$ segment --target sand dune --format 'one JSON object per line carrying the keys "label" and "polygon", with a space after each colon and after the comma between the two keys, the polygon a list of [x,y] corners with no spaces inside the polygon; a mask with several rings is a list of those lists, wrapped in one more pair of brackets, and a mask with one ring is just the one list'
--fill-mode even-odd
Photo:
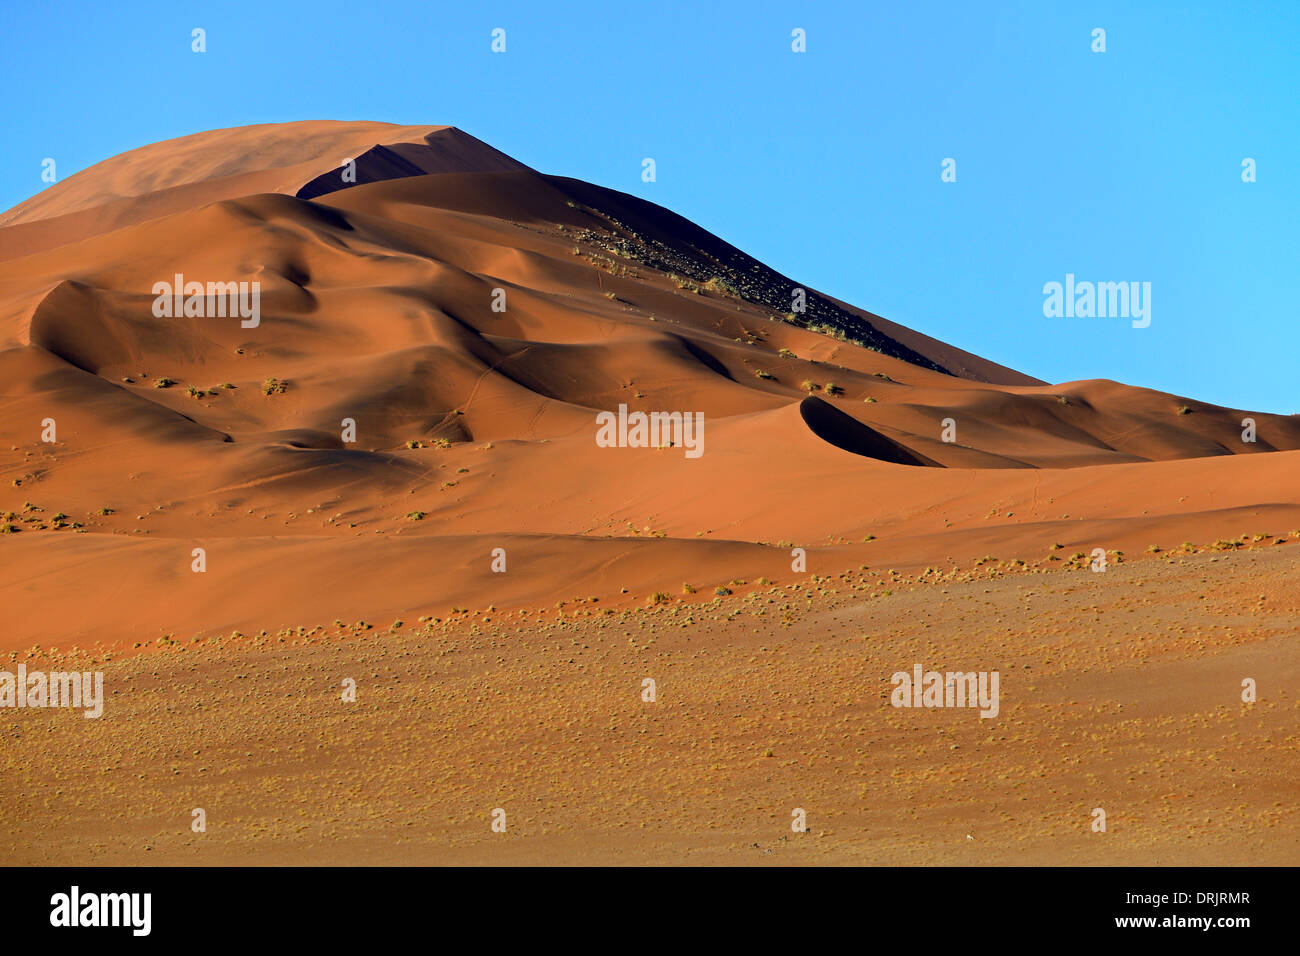
{"label": "sand dune", "polygon": [[[198,539],[230,539],[245,562],[259,542],[298,541],[284,573],[323,581],[361,545],[493,535],[549,536],[576,549],[658,546],[673,559],[627,576],[628,594],[679,583],[692,548],[733,541],[728,560],[767,549],[753,567],[789,564],[778,542],[826,548],[823,570],[857,560],[866,535],[874,561],[929,563],[907,541],[948,532],[953,562],[1000,554],[1038,560],[1067,520],[1080,546],[1117,547],[1114,520],[1172,521],[1164,534],[1202,544],[1226,534],[1219,516],[1252,508],[1262,531],[1288,532],[1300,419],[1254,413],[1259,441],[1241,441],[1243,412],[1101,380],[1048,386],[809,290],[807,313],[788,313],[794,282],[668,211],[622,193],[536,172],[452,128],[316,123],[216,131],[136,150],[73,176],[6,214],[0,247],[24,252],[0,269],[0,322],[6,434],[3,554],[57,554],[72,567],[81,548],[120,568],[119,586],[144,596],[168,559],[184,572]],[[623,404],[631,409],[703,412],[708,454],[691,461],[678,448],[605,450],[594,443],[595,415]],[[261,320],[248,329],[235,317],[154,316],[154,282],[258,282]],[[269,613],[288,582],[240,563],[210,574],[208,586],[243,573],[249,613],[217,616],[178,602],[148,625],[172,632],[204,632]],[[35,615],[3,638],[11,648],[63,638],[135,643],[139,621],[97,620],[70,607],[66,616]],[[430,602],[532,600],[571,590],[566,560],[517,588],[470,575],[429,591]],[[375,555],[321,611],[353,618],[381,605],[372,576],[399,583],[403,557]],[[356,156],[357,184],[343,182],[338,161]],[[40,441],[44,419],[57,421],[57,442]]]}
{"label": "sand dune", "polygon": [[[1300,536],[1300,418],[1247,412],[1100,379],[1051,385],[807,288],[807,311],[791,311],[798,284],[675,214],[624,193],[536,171],[453,127],[300,122],[203,133],[125,153],[69,178],[0,216],[0,591],[9,619],[0,646],[10,659],[116,658],[114,674],[129,682],[158,672],[131,658],[189,649],[206,676],[191,700],[226,714],[237,751],[269,713],[288,751],[302,734],[220,671],[246,652],[283,655],[281,671],[312,681],[342,655],[419,657],[420,680],[432,680],[452,653],[451,678],[466,696],[510,657],[526,688],[543,673],[567,689],[545,720],[573,724],[568,706],[600,711],[614,679],[640,680],[641,635],[666,642],[658,663],[692,672],[682,692],[708,701],[739,693],[754,710],[726,779],[759,796],[763,819],[746,817],[722,843],[685,846],[663,825],[626,840],[627,805],[596,807],[603,846],[530,816],[568,860],[643,861],[667,851],[713,862],[742,859],[786,797],[750,758],[798,699],[822,701],[800,719],[810,765],[855,766],[865,793],[887,765],[862,766],[822,719],[846,681],[862,680],[859,637],[814,660],[801,658],[847,615],[865,629],[876,670],[893,668],[888,648],[932,654],[931,619],[950,655],[1009,646],[963,602],[1019,608],[1026,585],[1048,589],[1064,607],[1046,632],[1014,619],[1014,658],[1051,671],[1061,640],[1080,668],[1049,682],[1049,693],[1133,702],[1131,645],[1104,638],[1119,663],[1099,665],[1083,631],[1137,599],[1146,628],[1182,613],[1167,652],[1180,730],[1204,740],[1220,719],[1187,697],[1221,661],[1290,674],[1275,631],[1220,610],[1212,661],[1203,661],[1200,611],[1182,574],[1212,574],[1230,554],[1238,600],[1255,570],[1274,586],[1292,572]],[[909,808],[918,793],[931,816],[949,803],[979,817],[978,787],[939,795],[922,771],[897,776],[884,798],[892,835],[882,843],[826,839],[819,853],[834,861],[964,862],[967,846],[947,839],[967,822],[940,821],[938,839]],[[1180,819],[1147,793],[1129,805],[1149,826],[1114,856],[1071,842],[1066,856],[1084,862],[1142,861],[1151,849],[1196,863],[1231,845],[1266,854],[1265,828],[1279,825],[1266,800],[1237,822],[1250,839],[1183,846]],[[37,784],[6,788],[0,772],[0,810],[101,832],[134,799],[155,823],[168,813],[154,789],[97,800],[88,824]],[[337,817],[308,849],[281,834],[262,862],[330,860],[334,838],[356,840],[365,860],[411,861],[392,839],[393,819],[366,826]],[[620,411],[703,419],[695,447],[683,432],[630,448],[598,444],[598,415]],[[1038,701],[1039,729],[1016,737],[1009,766],[1039,773],[1042,753],[1074,735],[1055,703]],[[478,752],[455,750],[436,769],[467,815],[485,796]],[[1127,751],[1102,763],[1115,786],[1152,759],[1149,740],[1115,719]],[[766,691],[754,635],[803,641],[778,661],[787,697]],[[590,773],[553,791],[561,803],[624,772],[594,753],[567,753]],[[377,710],[358,738],[355,760],[373,761],[393,713]],[[1051,860],[1062,825],[1015,830],[1035,860]],[[1146,561],[1172,611],[1100,582],[1141,582]],[[468,838],[448,837],[470,859],[533,860]],[[267,768],[269,786],[306,792],[317,771]],[[529,709],[525,690],[496,690],[503,729]],[[836,771],[799,778],[846,813]],[[95,837],[106,862],[134,861],[131,837]],[[171,862],[192,862],[192,847],[143,830]],[[717,782],[693,758],[685,787],[697,800]],[[669,811],[683,834],[712,826],[705,813]],[[236,783],[225,791],[240,814],[258,816],[254,798]],[[689,750],[693,723],[678,713],[668,723],[675,744]],[[13,839],[8,852],[27,862],[47,861],[31,842]],[[240,860],[255,852],[233,831],[220,852]],[[126,746],[113,729],[92,738],[96,754]],[[1268,747],[1244,759],[1270,787]],[[146,694],[117,702],[147,712],[171,705]],[[1119,573],[1108,579],[1089,570],[1098,549]],[[618,745],[654,764],[664,755],[626,739]],[[1286,712],[1271,710],[1250,724],[1275,731]],[[472,719],[455,706],[436,710],[446,726]],[[401,789],[404,771],[386,767],[382,787]],[[569,667],[595,646],[595,673]],[[132,781],[152,772],[132,750]],[[890,748],[905,746],[888,714]],[[986,747],[964,729],[961,747]]]}

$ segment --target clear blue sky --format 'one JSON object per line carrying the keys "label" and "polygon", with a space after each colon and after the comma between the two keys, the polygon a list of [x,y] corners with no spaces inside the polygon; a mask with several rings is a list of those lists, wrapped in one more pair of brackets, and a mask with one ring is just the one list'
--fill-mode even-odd
{"label": "clear blue sky", "polygon": [[[0,208],[39,192],[42,158],[55,157],[61,178],[132,147],[212,128],[301,119],[362,119],[455,125],[544,172],[576,177],[652,199],[692,219],[794,279],[979,354],[1051,381],[1105,377],[1252,410],[1299,413],[1300,315],[1300,2],[1136,3],[817,2],[487,3],[236,2],[6,3],[0,34],[0,74],[6,93]],[[1042,286],[1069,273],[1083,280],[1152,282],[1152,325],[1136,330],[1124,319],[1044,318]],[[190,53],[193,27],[207,30],[207,53]],[[642,158],[657,160],[657,183],[641,182]],[[489,51],[494,27],[506,29],[506,54]],[[807,53],[791,52],[791,29],[807,31]],[[1245,156],[1257,160],[1257,183],[1240,180]],[[957,161],[957,183],[939,180],[944,158]],[[1093,54],[1091,32],[1105,28],[1107,52]]]}

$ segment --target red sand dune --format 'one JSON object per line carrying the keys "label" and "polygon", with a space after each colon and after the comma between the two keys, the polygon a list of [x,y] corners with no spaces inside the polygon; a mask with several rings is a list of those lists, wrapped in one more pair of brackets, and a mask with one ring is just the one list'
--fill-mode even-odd
{"label": "red sand dune", "polygon": [[[1244,412],[1102,380],[1048,385],[809,290],[807,313],[786,318],[795,283],[671,212],[626,194],[534,171],[454,128],[315,122],[214,131],[134,150],[72,176],[0,217],[0,459],[4,598],[13,618],[0,647],[99,642],[126,647],[155,638],[467,606],[545,604],[583,592],[639,603],[652,590],[747,575],[789,576],[791,545],[810,549],[810,571],[968,563],[983,556],[1041,562],[1051,546],[1129,550],[1300,528],[1300,418]],[[689,460],[679,448],[609,450],[595,445],[596,413],[618,408],[703,412],[706,454]],[[260,282],[260,325],[245,329],[236,318],[155,318],[152,286],[179,273],[189,280]],[[511,555],[506,575],[488,570],[493,547]],[[194,547],[207,549],[207,573],[189,570]],[[1258,443],[1240,440],[1246,415],[1256,419]],[[41,442],[44,419],[57,422],[57,442]],[[343,181],[344,159],[356,158],[357,184]],[[341,441],[343,419],[356,421],[356,443]],[[956,442],[941,441],[943,419],[956,421]],[[494,289],[505,290],[506,311],[493,311]]]}
{"label": "red sand dune", "polygon": [[[0,570],[5,666],[103,670],[107,704],[101,721],[62,708],[0,709],[0,818],[0,861],[15,864],[542,863],[1253,864],[1294,862],[1296,561],[1300,554],[1300,418],[1248,413],[1103,380],[1049,385],[808,289],[808,311],[788,316],[795,283],[669,211],[622,193],[534,171],[456,129],[363,123],[301,123],[215,131],[135,150],[73,176],[0,217]],[[999,717],[890,706],[890,674],[915,663],[1002,673]],[[596,416],[619,409],[703,414],[703,447],[602,448]],[[155,283],[257,282],[260,316],[155,314]],[[490,828],[492,808],[509,809],[508,832]],[[1106,575],[1087,570],[1097,548],[1112,562]],[[808,830],[792,832],[791,807],[807,811]],[[1109,813],[1110,831],[1093,832],[1095,807]],[[191,829],[192,808],[208,813],[209,831]],[[1242,699],[1243,679],[1258,680],[1259,700]],[[1241,440],[1248,415],[1259,441]]]}

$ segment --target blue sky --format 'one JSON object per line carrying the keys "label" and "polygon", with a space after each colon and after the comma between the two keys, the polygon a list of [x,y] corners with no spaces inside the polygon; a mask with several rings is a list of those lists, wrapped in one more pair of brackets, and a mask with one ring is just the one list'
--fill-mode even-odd
{"label": "blue sky", "polygon": [[[360,119],[456,125],[536,168],[626,191],[668,206],[801,282],[968,350],[1051,381],[1109,378],[1254,411],[1300,412],[1296,383],[1300,334],[1300,2],[1169,3],[777,2],[315,3],[8,3],[0,33],[0,78],[8,92],[0,166],[0,209],[41,191],[41,160],[55,157],[60,178],[135,146],[213,128],[302,119]],[[1045,318],[1043,286],[1068,274],[1081,280],[1151,282],[1151,325],[1137,330],[1124,318]],[[207,53],[190,52],[193,27],[207,30]],[[791,30],[806,30],[807,53],[791,52]],[[644,157],[656,159],[657,182],[640,181]],[[506,53],[489,50],[495,27],[506,29]],[[955,159],[957,182],[941,183],[941,162]],[[1241,182],[1245,157],[1257,161],[1257,182]],[[1093,29],[1106,30],[1106,53],[1091,51]]]}

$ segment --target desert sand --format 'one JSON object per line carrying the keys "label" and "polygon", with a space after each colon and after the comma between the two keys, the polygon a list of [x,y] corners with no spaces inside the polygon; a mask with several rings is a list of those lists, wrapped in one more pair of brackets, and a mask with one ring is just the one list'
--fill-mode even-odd
{"label": "desert sand", "polygon": [[[1231,409],[1106,380],[1048,384],[814,291],[792,312],[797,283],[667,210],[620,192],[536,171],[453,127],[313,122],[214,131],[133,150],[75,175],[0,216],[0,591],[0,669],[80,665],[105,672],[105,716],[1,707],[0,819],[9,824],[0,860],[18,863],[1295,863],[1300,842],[1295,809],[1296,576],[1300,539],[1300,418]],[[1001,713],[891,708],[890,674],[916,665],[1002,673]],[[706,424],[699,458],[678,447],[600,448],[595,416],[618,410],[700,412]],[[155,315],[156,282],[258,282],[260,318]],[[1090,831],[1094,807],[1108,808],[1108,832]],[[792,809],[807,810],[808,833],[791,831]],[[208,813],[207,833],[190,830],[193,807]],[[1259,681],[1258,701],[1241,701],[1244,678]],[[357,702],[340,699],[343,679],[357,681]]]}

